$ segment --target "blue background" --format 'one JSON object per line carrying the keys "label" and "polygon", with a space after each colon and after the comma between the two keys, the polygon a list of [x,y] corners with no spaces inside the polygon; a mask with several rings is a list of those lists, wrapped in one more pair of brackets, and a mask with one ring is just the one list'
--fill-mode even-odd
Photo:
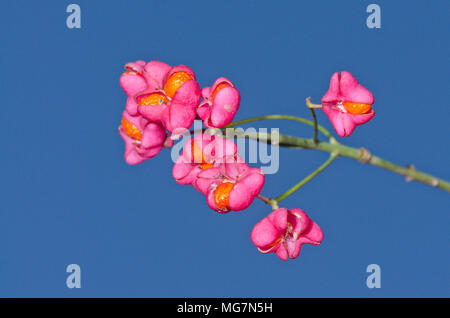
{"label": "blue background", "polygon": [[[1,148],[0,167],[0,296],[83,297],[103,296],[144,297],[296,297],[333,296],[350,297],[450,296],[449,255],[450,194],[418,183],[408,183],[398,175],[348,159],[339,159],[325,172],[283,202],[281,206],[302,208],[323,228],[326,237],[320,246],[305,245],[299,258],[284,263],[275,256],[259,254],[248,237],[254,224],[271,211],[259,199],[246,211],[219,215],[208,208],[204,198],[189,186],[178,186],[171,176],[172,163],[169,150],[138,166],[127,166],[123,159],[124,145],[117,131],[126,98],[118,82],[126,61],[159,59],[173,65],[186,64],[194,69],[201,86],[209,86],[219,75],[231,78],[241,91],[242,101],[236,119],[274,113],[310,116],[303,102],[308,95],[317,103],[326,91],[333,71],[347,70],[374,93],[376,116],[370,123],[359,127],[351,137],[341,141],[355,147],[365,146],[374,153],[399,164],[414,163],[417,168],[450,180],[448,84],[448,1],[375,1],[381,6],[382,29],[366,28],[368,1],[235,1],[76,1],[82,8],[82,28],[78,30],[66,28],[66,7],[71,1],[3,1],[0,7]],[[282,149],[278,174],[268,176],[262,194],[275,197],[318,166],[328,155],[320,152]],[[267,121],[260,127],[280,127],[282,132],[310,137],[311,129],[295,123]],[[82,289],[67,289],[65,266],[73,263],[81,265]],[[382,271],[381,289],[366,288],[367,264],[380,264]],[[321,110],[317,118],[328,130],[333,128]]]}

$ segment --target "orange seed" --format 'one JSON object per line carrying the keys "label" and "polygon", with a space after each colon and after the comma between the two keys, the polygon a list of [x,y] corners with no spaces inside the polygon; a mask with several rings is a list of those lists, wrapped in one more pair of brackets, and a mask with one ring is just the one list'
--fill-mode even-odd
{"label": "orange seed", "polygon": [[177,72],[170,75],[164,86],[164,90],[169,97],[172,99],[178,89],[186,82],[193,79],[192,76],[185,72]]}
{"label": "orange seed", "polygon": [[349,113],[354,114],[364,114],[370,111],[371,110],[371,106],[370,104],[358,103],[348,102],[344,102],[343,104],[345,108]]}
{"label": "orange seed", "polygon": [[169,101],[168,100],[163,94],[155,93],[154,93],[147,96],[146,96],[139,100],[139,105],[160,105]]}
{"label": "orange seed", "polygon": [[139,129],[124,118],[122,118],[121,123],[122,128],[124,129],[128,136],[137,140],[141,140],[142,138],[142,133]]}
{"label": "orange seed", "polygon": [[195,141],[193,139],[191,149],[193,159],[194,159],[193,163],[198,163],[201,167],[202,171],[203,170],[213,167],[213,164],[207,162],[204,155],[202,151]]}
{"label": "orange seed", "polygon": [[216,86],[216,87],[213,92],[211,96],[211,101],[214,101],[215,97],[220,90],[226,87],[229,87],[230,85],[231,84],[225,82],[223,83],[222,83]]}
{"label": "orange seed", "polygon": [[228,209],[229,201],[229,197],[230,193],[234,186],[234,184],[230,182],[224,182],[217,187],[214,192],[214,198],[216,205],[219,209],[224,210]]}

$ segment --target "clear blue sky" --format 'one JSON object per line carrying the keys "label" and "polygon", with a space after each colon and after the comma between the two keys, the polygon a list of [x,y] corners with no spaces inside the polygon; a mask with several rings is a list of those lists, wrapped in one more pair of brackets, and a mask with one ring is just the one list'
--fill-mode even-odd
{"label": "clear blue sky", "polygon": [[[273,113],[309,116],[303,99],[310,95],[316,103],[327,90],[330,77],[334,71],[348,70],[375,94],[376,117],[343,141],[355,147],[364,146],[376,154],[400,164],[413,164],[418,168],[450,180],[448,84],[449,80],[448,1],[374,1],[381,6],[382,29],[371,30],[366,27],[366,8],[372,1],[4,1],[0,6],[0,89],[2,98],[0,136],[0,296],[81,297],[103,296],[144,297],[295,297],[332,296],[351,297],[450,296],[449,257],[450,194],[418,183],[408,183],[398,175],[348,159],[338,159],[328,170],[282,203],[286,208],[303,208],[323,229],[326,237],[320,247],[304,246],[299,259],[285,263],[273,255],[258,254],[249,237],[253,225],[271,211],[260,200],[245,211],[221,216],[208,208],[204,198],[190,187],[177,185],[171,176],[172,163],[169,150],[142,165],[130,167],[123,161],[123,143],[117,132],[126,97],[117,82],[126,62],[138,59],[164,61],[172,65],[187,64],[195,70],[201,86],[210,85],[219,75],[231,78],[239,88],[243,99],[236,119]],[[326,153],[282,149],[279,174],[268,176],[262,194],[276,196],[326,160]],[[71,30],[66,27],[66,5],[77,2],[82,8],[82,30]],[[65,267],[73,262],[82,266],[82,289],[67,289]],[[372,290],[365,286],[367,264],[380,264],[382,272],[382,289]],[[312,130],[301,125],[274,121],[261,124],[291,134],[310,136]],[[323,113],[318,113],[319,121],[329,129],[333,129]]]}

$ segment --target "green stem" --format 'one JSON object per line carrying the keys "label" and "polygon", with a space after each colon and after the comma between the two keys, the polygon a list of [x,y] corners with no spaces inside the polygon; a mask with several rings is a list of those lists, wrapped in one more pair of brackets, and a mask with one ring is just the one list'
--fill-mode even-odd
{"label": "green stem", "polygon": [[306,106],[310,109],[319,109],[323,107],[321,104],[315,104],[311,103],[311,97],[307,97],[309,98],[306,98]]}
{"label": "green stem", "polygon": [[[307,149],[314,149],[330,153],[336,153],[340,156],[354,159],[364,163],[383,168],[406,177],[406,181],[417,181],[450,192],[450,182],[422,172],[418,171],[411,166],[405,167],[398,165],[373,155],[367,150],[364,148],[355,148],[339,144],[332,136],[329,142],[321,142],[315,143],[314,140],[291,136],[282,134],[278,134],[279,146],[286,147],[295,147]],[[271,143],[271,133],[247,133],[244,135],[238,137],[246,137],[269,143]]]}
{"label": "green stem", "polygon": [[[311,113],[313,119],[314,125],[314,132],[313,139],[316,144],[318,142],[317,131],[317,126],[318,124],[316,115],[314,109],[317,108],[321,108],[322,106],[322,105],[311,104],[311,98],[309,97],[307,98],[306,99],[306,105],[309,109]],[[330,140],[330,137],[329,138]]]}
{"label": "green stem", "polygon": [[233,122],[227,125],[225,128],[231,128],[242,124],[269,119],[278,119],[295,121],[309,125],[313,127],[317,126],[317,129],[321,131],[328,139],[332,138],[332,136],[330,132],[322,126],[321,125],[317,125],[317,122],[315,123],[311,121],[301,117],[286,115],[267,115],[265,116],[259,116]]}
{"label": "green stem", "polygon": [[318,125],[317,118],[315,112],[313,108],[309,108],[313,119],[314,125],[314,130],[313,139],[315,143],[318,143]]}
{"label": "green stem", "polygon": [[331,164],[338,156],[338,152],[334,152],[332,153],[331,153],[328,159],[323,164],[310,174],[298,183],[279,196],[274,199],[275,201],[279,202],[295,192],[312,179]]}
{"label": "green stem", "polygon": [[278,203],[279,202],[274,199],[270,198],[260,195],[257,195],[258,198],[267,204],[271,205],[272,209],[273,210],[277,210],[279,208]]}

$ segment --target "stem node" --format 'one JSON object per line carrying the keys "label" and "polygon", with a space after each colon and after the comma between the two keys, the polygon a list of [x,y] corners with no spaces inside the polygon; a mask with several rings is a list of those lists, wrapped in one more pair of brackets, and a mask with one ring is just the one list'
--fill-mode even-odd
{"label": "stem node", "polygon": [[[408,170],[415,171],[416,171],[416,169],[414,165],[412,164],[410,164],[407,166]],[[413,181],[415,179],[410,176],[406,175],[405,178],[406,181],[409,182]]]}
{"label": "stem node", "polygon": [[372,155],[366,148],[362,147],[360,149],[360,155],[358,161],[362,163],[367,163],[371,161]]}

